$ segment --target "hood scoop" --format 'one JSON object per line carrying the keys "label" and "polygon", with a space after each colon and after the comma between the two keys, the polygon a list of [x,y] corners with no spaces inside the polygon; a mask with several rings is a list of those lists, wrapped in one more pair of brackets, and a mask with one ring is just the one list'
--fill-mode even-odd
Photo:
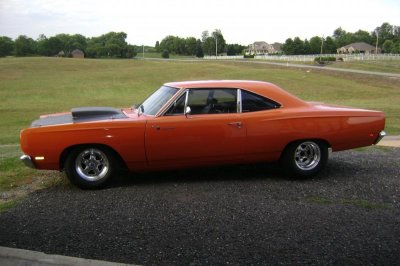
{"label": "hood scoop", "polygon": [[116,119],[126,118],[127,117],[121,110],[109,107],[81,107],[79,108],[73,108],[71,109],[72,117],[74,122],[80,122],[95,121],[99,120]]}

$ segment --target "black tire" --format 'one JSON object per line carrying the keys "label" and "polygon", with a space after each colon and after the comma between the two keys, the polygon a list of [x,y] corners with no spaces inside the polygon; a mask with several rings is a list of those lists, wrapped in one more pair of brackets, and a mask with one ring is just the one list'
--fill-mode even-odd
{"label": "black tire", "polygon": [[112,177],[116,169],[115,170],[116,163],[114,158],[109,150],[105,148],[96,146],[86,146],[84,147],[78,147],[72,150],[68,155],[65,164],[65,171],[67,176],[72,183],[77,186],[84,189],[89,189],[98,188],[105,185]]}
{"label": "black tire", "polygon": [[298,178],[305,178],[310,177],[315,175],[322,170],[325,166],[327,162],[328,158],[328,147],[326,143],[322,141],[310,140],[303,140],[301,141],[293,142],[286,147],[281,157],[280,162],[281,166],[285,172],[289,177]]}

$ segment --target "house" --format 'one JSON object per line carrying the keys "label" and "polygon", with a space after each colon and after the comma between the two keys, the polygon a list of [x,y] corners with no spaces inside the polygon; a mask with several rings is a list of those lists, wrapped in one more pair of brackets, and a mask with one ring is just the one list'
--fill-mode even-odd
{"label": "house", "polygon": [[259,41],[253,43],[248,46],[248,49],[245,50],[245,54],[255,55],[259,55],[272,54],[280,52],[282,44],[279,43],[269,44],[263,41]]}
{"label": "house", "polygon": [[83,51],[79,50],[80,49],[76,49],[71,52],[71,56],[74,58],[84,58],[84,54]]}
{"label": "house", "polygon": [[[337,49],[337,53],[340,54],[363,53],[364,54],[376,54],[376,47],[373,46],[364,42],[358,42],[356,43],[352,43]],[[378,47],[377,53],[379,54],[381,53],[381,49],[379,48]]]}
{"label": "house", "polygon": [[280,43],[275,42],[275,43],[272,44],[273,49],[273,53],[278,53],[282,52],[282,45],[284,44]]}

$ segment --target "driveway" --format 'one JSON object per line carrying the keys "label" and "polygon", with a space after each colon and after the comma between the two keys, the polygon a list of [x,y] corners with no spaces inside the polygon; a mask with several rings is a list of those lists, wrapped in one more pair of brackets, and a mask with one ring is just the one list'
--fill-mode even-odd
{"label": "driveway", "polygon": [[317,177],[307,180],[292,180],[282,177],[276,165],[248,165],[135,175],[117,180],[106,189],[90,191],[79,190],[67,184],[33,193],[16,207],[0,214],[0,246],[14,247],[62,255],[101,260],[148,265],[283,264],[347,264],[370,265],[375,264],[396,265],[400,260],[400,148],[372,147],[353,151],[340,152],[332,154],[327,168]]}

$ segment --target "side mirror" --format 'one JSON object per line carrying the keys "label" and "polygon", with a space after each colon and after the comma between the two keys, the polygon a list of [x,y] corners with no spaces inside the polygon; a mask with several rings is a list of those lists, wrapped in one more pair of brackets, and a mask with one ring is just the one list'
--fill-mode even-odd
{"label": "side mirror", "polygon": [[191,114],[191,109],[188,105],[185,110],[185,113],[184,113],[186,117]]}

